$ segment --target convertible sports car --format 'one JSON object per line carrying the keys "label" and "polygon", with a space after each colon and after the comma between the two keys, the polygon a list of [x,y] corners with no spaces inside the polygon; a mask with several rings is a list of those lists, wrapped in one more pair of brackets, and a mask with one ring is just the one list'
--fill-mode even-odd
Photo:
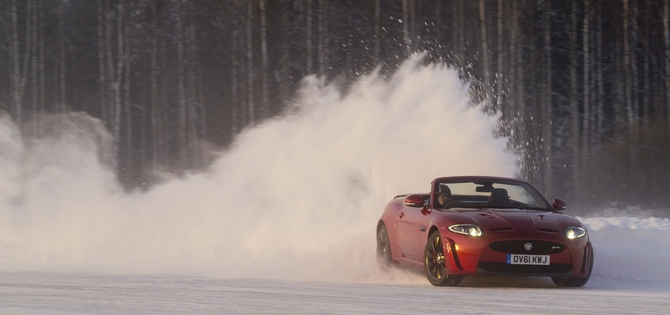
{"label": "convertible sports car", "polygon": [[398,195],[388,203],[377,225],[377,256],[382,266],[393,266],[423,270],[429,282],[434,285],[457,286],[465,276],[503,275],[508,276],[549,276],[557,286],[580,287],[587,283],[592,271],[594,258],[593,249],[586,229],[575,217],[559,212],[567,207],[562,199],[554,199],[552,205],[529,183],[517,179],[496,177],[468,176],[436,178],[431,184],[431,192],[427,194]]}

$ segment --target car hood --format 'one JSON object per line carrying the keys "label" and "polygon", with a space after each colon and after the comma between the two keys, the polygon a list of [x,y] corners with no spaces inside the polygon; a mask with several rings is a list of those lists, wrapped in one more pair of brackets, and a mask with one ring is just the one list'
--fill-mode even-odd
{"label": "car hood", "polygon": [[521,231],[526,230],[533,230],[547,232],[558,232],[563,230],[569,225],[580,226],[579,221],[572,216],[558,212],[530,210],[508,209],[485,209],[477,210],[470,209],[466,210],[453,210],[448,213],[443,213],[447,216],[454,222],[471,223],[476,224],[486,230],[498,231],[513,230]]}

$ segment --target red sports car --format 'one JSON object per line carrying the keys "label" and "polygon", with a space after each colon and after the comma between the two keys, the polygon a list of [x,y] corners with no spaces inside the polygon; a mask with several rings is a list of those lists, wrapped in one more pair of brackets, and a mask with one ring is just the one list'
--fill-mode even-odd
{"label": "red sports car", "polygon": [[434,285],[457,286],[465,276],[508,275],[519,276],[549,276],[557,286],[580,287],[587,283],[592,272],[594,256],[587,230],[575,217],[559,212],[567,207],[562,199],[554,199],[551,205],[530,183],[510,178],[474,176],[436,178],[431,184],[431,193],[425,194],[397,195],[386,207],[377,225],[377,256],[384,266],[395,266],[423,270],[429,282]]}

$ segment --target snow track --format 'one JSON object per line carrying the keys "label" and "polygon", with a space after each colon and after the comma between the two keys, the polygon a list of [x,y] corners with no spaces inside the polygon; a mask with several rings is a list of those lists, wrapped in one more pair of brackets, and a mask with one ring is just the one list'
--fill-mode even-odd
{"label": "snow track", "polygon": [[113,274],[25,272],[0,272],[0,313],[5,314],[395,314],[456,312],[464,314],[667,314],[670,310],[670,249],[666,242],[670,237],[670,220],[654,218],[614,217],[581,218],[587,224],[596,249],[596,264],[590,281],[584,288],[558,288],[547,278],[530,278],[498,277],[466,278],[459,287],[434,287],[428,284],[421,274],[410,274],[397,271],[387,274],[380,273],[357,281],[337,282],[302,282],[286,280],[240,279],[166,275],[131,275]]}
{"label": "snow track", "polygon": [[429,285],[389,284],[314,283],[270,280],[219,279],[187,276],[132,276],[55,273],[32,273],[0,273],[0,313],[7,314],[159,314],[163,315],[176,314],[412,314],[416,313],[431,314],[453,313],[464,314],[667,314],[670,309],[669,288],[614,286],[597,284],[577,289],[562,289],[545,279],[517,279],[512,285],[509,278],[488,278],[484,281],[466,281],[459,287],[433,287]]}

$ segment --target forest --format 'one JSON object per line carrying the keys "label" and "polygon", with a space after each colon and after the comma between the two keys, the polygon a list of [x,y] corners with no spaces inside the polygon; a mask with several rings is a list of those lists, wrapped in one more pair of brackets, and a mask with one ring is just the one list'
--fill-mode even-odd
{"label": "forest", "polygon": [[9,114],[25,133],[44,134],[43,122],[52,113],[84,112],[103,121],[113,136],[117,175],[127,188],[155,182],[151,170],[160,169],[178,173],[206,168],[211,159],[210,148],[225,148],[241,130],[280,114],[289,105],[304,76],[315,75],[339,82],[344,89],[359,76],[381,66],[381,73],[390,73],[411,54],[426,52],[426,62],[442,62],[457,68],[462,79],[470,83],[472,99],[483,110],[501,116],[496,133],[509,138],[509,148],[520,157],[518,176],[534,183],[537,188],[585,207],[637,206],[665,211],[670,200],[670,39],[668,0],[216,0],[0,0],[0,110]]}

